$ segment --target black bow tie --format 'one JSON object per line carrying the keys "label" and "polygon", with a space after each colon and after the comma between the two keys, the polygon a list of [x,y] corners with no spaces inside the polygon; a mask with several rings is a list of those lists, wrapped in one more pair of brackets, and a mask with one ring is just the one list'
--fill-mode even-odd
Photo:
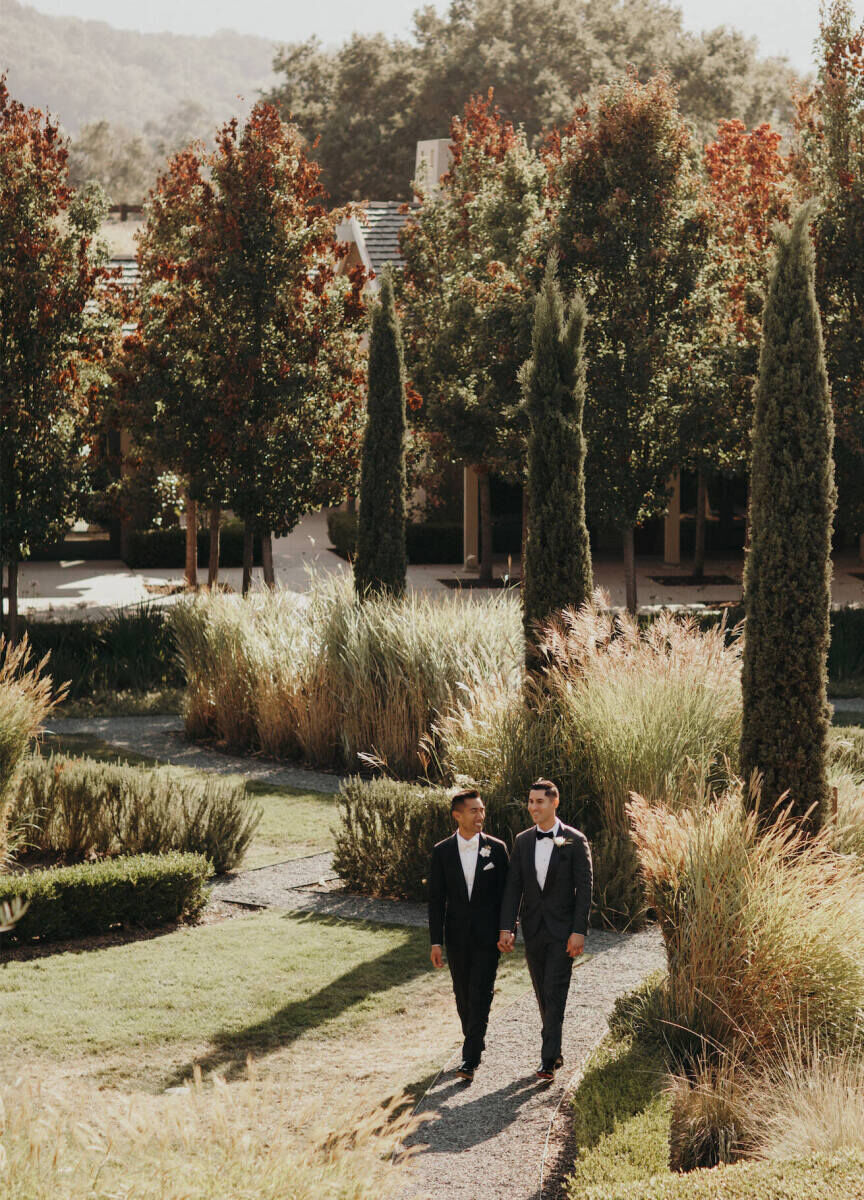
{"label": "black bow tie", "polygon": [[554,829],[544,832],[538,829],[536,831],[536,836],[538,840],[546,838],[550,838],[550,839],[554,837]]}

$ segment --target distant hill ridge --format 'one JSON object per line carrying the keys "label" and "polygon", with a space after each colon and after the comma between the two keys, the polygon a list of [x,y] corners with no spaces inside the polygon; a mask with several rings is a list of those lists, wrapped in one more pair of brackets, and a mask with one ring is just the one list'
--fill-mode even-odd
{"label": "distant hill ridge", "polygon": [[258,37],[225,31],[209,36],[140,33],[114,28],[106,23],[43,14],[14,0],[0,0],[0,74],[6,71],[11,95],[27,104],[50,110],[70,135],[76,135],[83,124],[104,119],[136,131],[165,119],[192,101],[217,124],[235,114],[244,116],[261,92],[273,84],[272,62],[276,44]]}

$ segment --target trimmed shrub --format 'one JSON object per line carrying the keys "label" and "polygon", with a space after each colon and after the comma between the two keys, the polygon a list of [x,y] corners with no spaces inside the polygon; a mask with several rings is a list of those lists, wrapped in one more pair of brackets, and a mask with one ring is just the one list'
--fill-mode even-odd
{"label": "trimmed shrub", "polygon": [[[343,782],[340,795],[340,825],[337,830],[334,868],[349,887],[364,894],[423,900],[427,897],[427,873],[434,844],[453,833],[454,827],[450,815],[450,790],[405,784],[395,780],[383,779],[368,781],[353,777]],[[487,800],[486,832],[509,842],[513,826],[522,828],[524,812],[521,805],[491,803]]]}
{"label": "trimmed shrub", "polygon": [[[450,564],[461,563],[463,559],[463,527],[460,521],[434,521],[410,522],[406,523],[406,551],[409,564]],[[328,535],[333,546],[342,557],[349,559],[355,557],[357,541],[357,514],[337,510],[329,513],[327,519]]]}
{"label": "trimmed shrub", "polygon": [[[132,569],[177,569],[185,567],[185,529],[178,527],[160,529],[131,531],[128,536],[127,551],[124,561]],[[243,522],[238,520],[231,520],[222,524],[220,531],[220,567],[227,568],[242,567],[243,541]],[[209,557],[209,530],[197,530],[197,552],[199,565],[206,565]],[[254,538],[254,565],[261,565],[261,548],[260,535]]]}
{"label": "trimmed shrub", "polygon": [[261,818],[261,809],[247,798],[245,783],[212,776],[203,779],[166,768],[154,768],[53,755],[46,759],[34,757],[25,762],[10,811],[10,822],[24,846],[42,853],[71,859],[175,851],[205,854],[219,874],[239,864]]}
{"label": "trimmed shrub", "polygon": [[69,697],[75,699],[106,691],[145,691],[182,686],[184,679],[177,657],[175,644],[163,607],[141,604],[112,614],[99,620],[27,621],[25,627],[36,657],[50,654],[50,669],[55,680],[69,683]]}
{"label": "trimmed shrub", "polygon": [[791,1200],[864,1200],[864,1153],[855,1152],[830,1156],[818,1155],[783,1163],[760,1163],[744,1162],[682,1175],[661,1176],[622,1185],[600,1183],[579,1193],[579,1200]]}
{"label": "trimmed shrub", "polygon": [[47,942],[104,933],[117,926],[154,926],[198,915],[206,901],[205,882],[212,869],[204,855],[173,852],[165,855],[142,855],[9,875],[0,876],[0,903],[22,898],[28,907],[14,929],[14,940],[21,942],[37,939]]}
{"label": "trimmed shrub", "polygon": [[828,654],[828,674],[831,681],[840,682],[857,678],[864,678],[864,608],[857,606],[850,606],[842,608],[833,609],[830,616],[830,644]]}
{"label": "trimmed shrub", "polygon": [[826,1048],[846,1044],[856,1036],[864,1006],[864,873],[857,857],[835,854],[828,841],[829,831],[809,839],[789,817],[781,815],[761,833],[758,812],[747,811],[739,788],[705,807],[676,813],[636,797],[628,807],[648,902],[657,915],[666,946],[668,974],[663,994],[666,1040],[689,1063],[733,1049],[745,1063],[782,1051],[791,1030],[798,1030],[805,1045],[817,1037]]}

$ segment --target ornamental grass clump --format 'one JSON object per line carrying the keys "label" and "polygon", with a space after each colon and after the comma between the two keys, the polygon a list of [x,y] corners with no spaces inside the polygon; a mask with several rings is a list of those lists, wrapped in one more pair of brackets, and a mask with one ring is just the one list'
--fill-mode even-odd
{"label": "ornamental grass clump", "polygon": [[52,699],[52,680],[45,672],[47,657],[34,665],[26,636],[17,645],[10,644],[0,635],[0,864],[8,855],[8,808],[22,761],[46,717],[65,693],[65,689]]}
{"label": "ornamental grass clump", "polygon": [[628,833],[627,806],[631,791],[674,808],[681,800],[683,787],[694,772],[724,780],[735,768],[740,737],[740,650],[737,638],[728,642],[724,626],[701,631],[695,619],[664,612],[644,628],[629,614],[611,612],[598,595],[578,611],[568,610],[548,626],[542,647],[549,664],[543,682],[579,755],[588,790],[598,808],[596,826],[614,834]]}
{"label": "ornamental grass clump", "polygon": [[681,1059],[694,1062],[702,1055],[734,1050],[746,1063],[780,1051],[791,1029],[801,1030],[805,1041],[817,1036],[826,1047],[840,1047],[854,1039],[864,1013],[864,876],[859,858],[834,852],[827,833],[809,839],[787,814],[779,810],[761,828],[759,811],[747,811],[740,785],[701,807],[674,812],[636,795],[627,807],[647,898],[657,916],[666,946],[668,973],[661,1004],[665,1039]]}
{"label": "ornamental grass clump", "polygon": [[172,620],[187,675],[186,726],[191,736],[216,736],[237,750],[260,750],[276,756],[298,757],[318,765],[357,768],[362,755],[402,777],[415,778],[429,762],[429,751],[421,748],[421,740],[430,736],[434,721],[470,689],[496,674],[517,679],[523,653],[519,601],[505,594],[467,604],[461,597],[410,593],[400,597],[373,595],[359,603],[348,577],[314,577],[306,597],[258,593],[244,602],[221,596],[201,598],[173,609]]}

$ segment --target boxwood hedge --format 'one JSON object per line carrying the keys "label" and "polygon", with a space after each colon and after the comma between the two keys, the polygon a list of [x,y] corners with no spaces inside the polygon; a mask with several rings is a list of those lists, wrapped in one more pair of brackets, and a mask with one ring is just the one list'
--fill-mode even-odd
{"label": "boxwood hedge", "polygon": [[150,927],[198,915],[206,901],[206,880],[211,872],[211,864],[203,855],[174,852],[164,855],[139,855],[17,874],[0,876],[0,903],[21,897],[28,907],[10,936],[19,943],[38,939],[47,942],[104,933],[116,927],[139,926]]}

